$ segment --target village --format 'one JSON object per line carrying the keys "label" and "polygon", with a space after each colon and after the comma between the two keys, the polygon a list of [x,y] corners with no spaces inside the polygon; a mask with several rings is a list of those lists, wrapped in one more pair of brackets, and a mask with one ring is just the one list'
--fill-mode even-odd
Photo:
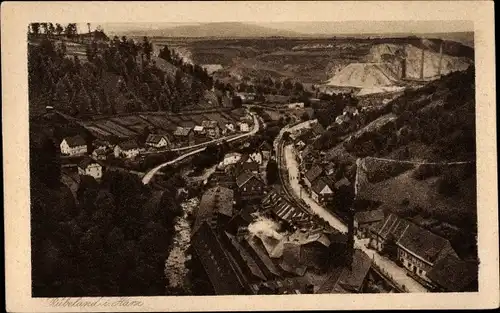
{"label": "village", "polygon": [[[256,294],[378,292],[417,292],[466,290],[473,284],[474,270],[455,253],[448,240],[434,234],[403,218],[380,209],[355,211],[364,200],[356,194],[356,185],[359,174],[339,170],[339,164],[326,158],[312,155],[311,145],[327,131],[317,120],[296,121],[283,127],[272,143],[264,141],[245,153],[229,152],[204,179],[197,207],[190,213],[189,238],[185,237],[183,251],[194,256],[193,262],[199,262],[199,269],[205,273],[213,294]],[[286,113],[304,108],[303,102],[281,105],[261,105],[252,107],[252,101],[244,98],[246,109],[204,114],[218,119],[201,119],[195,114],[179,116],[177,125],[165,122],[175,120],[176,116],[132,116],[111,121],[84,121],[82,129],[90,131],[96,138],[91,144],[80,135],[64,138],[60,144],[61,156],[69,160],[81,160],[76,164],[70,162],[64,165],[67,176],[90,176],[99,181],[113,159],[140,160],[146,154],[174,151],[186,156],[198,153],[211,144],[253,135],[259,127],[265,128],[266,124],[260,115],[254,119],[256,112],[262,112],[262,107]],[[153,130],[140,145],[138,137],[126,138],[114,145],[109,142],[135,129],[126,123],[139,120],[150,123],[148,129]],[[335,124],[346,129],[362,115],[355,107],[347,106],[341,114],[335,118]],[[143,183],[149,183],[157,172],[153,170]],[[70,189],[78,190],[73,177]],[[377,130],[383,129],[385,123],[378,123]],[[269,171],[277,173],[276,182]],[[269,165],[270,161],[278,165],[275,169]]]}
{"label": "village", "polygon": [[[473,101],[468,83],[474,75],[468,60],[451,64],[441,42],[418,41],[395,48],[389,44],[375,44],[367,52],[373,59],[383,52],[394,53],[395,63],[352,62],[335,72],[327,82],[306,85],[293,79],[237,78],[236,84],[218,80],[183,54],[183,49],[153,46],[149,39],[103,38],[100,49],[95,40],[102,30],[92,33],[88,23],[88,38],[69,33],[68,39],[60,34],[40,40],[33,29],[34,69],[46,67],[45,57],[59,60],[59,72],[70,70],[55,86],[38,86],[50,95],[48,102],[40,95],[31,123],[34,195],[44,190],[57,202],[32,201],[37,208],[38,233],[63,231],[76,242],[66,247],[58,234],[47,243],[39,234],[40,257],[58,265],[57,255],[49,253],[58,247],[66,260],[76,255],[89,265],[71,281],[76,285],[90,273],[93,282],[68,292],[87,294],[101,288],[108,293],[131,295],[146,290],[151,294],[195,295],[466,292],[477,290],[477,253],[472,184],[475,178],[475,162],[470,149],[457,149],[456,141],[467,142]],[[54,269],[47,275],[41,262],[37,270],[39,290],[51,292],[62,280]],[[114,284],[102,284],[101,272],[110,267],[104,252],[112,254],[117,268],[110,271]],[[66,51],[65,41],[76,46],[90,45],[84,60]],[[57,217],[49,227],[40,222],[53,209]],[[424,70],[431,65],[437,67],[432,77]],[[105,61],[109,74],[96,69]],[[410,56],[397,60],[405,48]],[[99,82],[110,85],[93,91]],[[67,83],[71,74],[75,83]]]}

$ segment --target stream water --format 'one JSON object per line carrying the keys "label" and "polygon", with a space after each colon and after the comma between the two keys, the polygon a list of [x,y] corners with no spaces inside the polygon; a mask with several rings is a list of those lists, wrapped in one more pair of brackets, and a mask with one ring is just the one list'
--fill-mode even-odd
{"label": "stream water", "polygon": [[191,228],[187,219],[188,214],[192,213],[194,208],[198,205],[199,201],[197,198],[192,198],[180,203],[183,211],[183,215],[178,217],[174,226],[175,228],[175,236],[173,240],[173,245],[165,265],[165,270],[166,276],[169,282],[168,287],[171,288],[180,288],[185,291],[189,291],[189,285],[187,282],[187,278],[188,270],[185,263],[192,257],[186,252],[190,244]]}

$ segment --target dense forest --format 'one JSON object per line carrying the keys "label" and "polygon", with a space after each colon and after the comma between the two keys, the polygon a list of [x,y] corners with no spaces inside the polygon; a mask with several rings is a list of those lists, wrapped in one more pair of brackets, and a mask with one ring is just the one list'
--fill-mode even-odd
{"label": "dense forest", "polygon": [[139,178],[132,174],[110,171],[106,172],[100,184],[91,176],[82,176],[75,198],[67,186],[60,182],[61,171],[58,147],[54,143],[52,139],[41,131],[38,139],[32,141],[30,160],[31,184],[32,292],[35,297],[71,296],[165,295],[167,282],[164,273],[164,264],[174,232],[174,219],[180,212],[179,202],[176,198],[176,190],[172,186],[179,186],[178,177],[173,177],[163,185],[165,189],[159,203],[151,202],[153,190],[149,187],[143,185]]}
{"label": "dense forest", "polygon": [[[72,24],[66,26],[65,37],[59,36],[64,32],[39,31],[40,25],[36,26],[31,25],[29,36],[28,63],[29,81],[29,97],[31,105],[52,106],[71,115],[81,117],[97,114],[113,114],[119,112],[158,111],[169,111],[176,112],[187,106],[198,103],[204,96],[204,92],[213,88],[213,79],[201,66],[187,63],[175,52],[165,45],[158,55],[154,57],[152,44],[146,36],[141,43],[123,36],[121,39],[115,36],[112,40],[105,40],[106,36],[102,31],[93,33],[93,39],[82,37],[89,34],[75,35]],[[76,47],[80,48],[84,47],[85,58],[68,52]],[[157,62],[166,63],[172,71],[168,72],[158,66]],[[225,91],[227,86],[219,86]]]}

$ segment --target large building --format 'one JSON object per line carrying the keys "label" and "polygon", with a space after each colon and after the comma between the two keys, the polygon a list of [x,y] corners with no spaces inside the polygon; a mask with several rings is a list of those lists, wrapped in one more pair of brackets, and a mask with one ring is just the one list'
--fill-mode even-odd
{"label": "large building", "polygon": [[84,138],[79,135],[76,135],[76,136],[64,138],[60,144],[60,148],[61,154],[69,156],[82,155],[86,153],[87,153],[87,144]]}

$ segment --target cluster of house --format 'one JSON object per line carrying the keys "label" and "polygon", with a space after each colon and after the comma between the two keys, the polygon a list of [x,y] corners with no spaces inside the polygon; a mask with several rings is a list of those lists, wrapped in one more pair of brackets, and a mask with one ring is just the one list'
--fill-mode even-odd
{"label": "cluster of house", "polygon": [[407,270],[411,276],[433,290],[451,292],[472,291],[477,290],[477,264],[473,262],[466,262],[459,257],[448,240],[437,235],[413,223],[394,214],[385,215],[382,209],[368,211],[356,212],[354,219],[354,224],[356,235],[361,238],[368,238],[370,247],[382,253],[386,253]]}
{"label": "cluster of house", "polygon": [[335,168],[332,162],[323,168],[321,165],[314,165],[304,174],[304,178],[303,180],[314,201],[320,204],[328,203],[332,201],[335,195],[335,193],[345,188],[350,188],[351,182],[347,178],[343,177],[336,181],[334,177],[335,173]]}
{"label": "cluster of house", "polygon": [[60,144],[60,151],[63,156],[82,156],[90,153],[88,147],[92,146],[92,152],[90,155],[94,160],[101,161],[106,160],[109,155],[114,155],[115,158],[132,159],[147,151],[164,150],[180,146],[189,146],[213,140],[237,131],[246,132],[250,131],[250,117],[242,117],[236,126],[229,122],[225,123],[222,128],[218,121],[204,121],[199,125],[191,127],[178,127],[170,134],[149,134],[142,146],[136,138],[130,138],[117,143],[97,139],[89,143],[80,135],[64,137]]}
{"label": "cluster of house", "polygon": [[352,224],[348,235],[338,233],[324,221],[298,208],[282,197],[277,191],[268,189],[247,175],[238,177],[238,181],[234,189],[218,180],[216,184],[210,185],[203,195],[195,215],[195,220],[192,228],[191,243],[194,259],[201,263],[201,267],[205,272],[215,295],[248,294],[352,293],[359,293],[364,291],[372,271],[370,257],[360,250],[354,248],[354,229]]}

